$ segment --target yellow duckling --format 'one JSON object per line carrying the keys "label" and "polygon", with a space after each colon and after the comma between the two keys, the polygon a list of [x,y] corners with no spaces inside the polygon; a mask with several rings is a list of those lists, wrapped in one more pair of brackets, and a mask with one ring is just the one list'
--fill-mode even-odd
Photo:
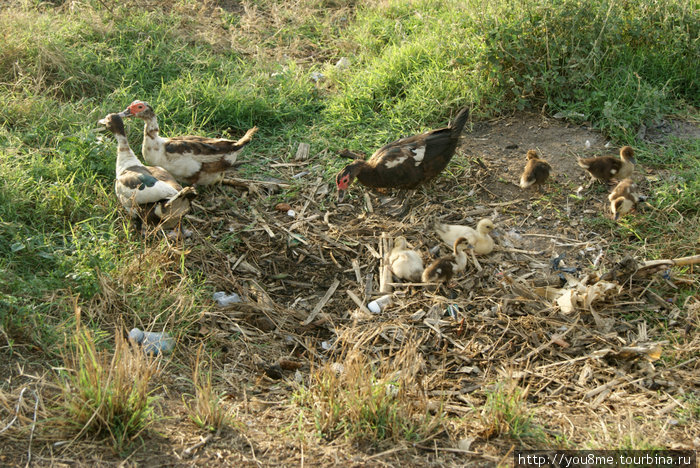
{"label": "yellow duckling", "polygon": [[496,245],[489,233],[496,229],[492,219],[484,218],[477,224],[476,230],[468,226],[452,225],[439,223],[435,223],[435,229],[439,237],[448,245],[452,246],[458,238],[465,237],[472,248],[474,253],[480,255],[485,255],[491,253]]}
{"label": "yellow duckling", "polygon": [[391,269],[395,276],[403,280],[415,282],[419,282],[424,269],[423,260],[418,252],[408,249],[408,245],[406,240],[402,235],[395,239],[393,248],[390,253],[389,260]]}

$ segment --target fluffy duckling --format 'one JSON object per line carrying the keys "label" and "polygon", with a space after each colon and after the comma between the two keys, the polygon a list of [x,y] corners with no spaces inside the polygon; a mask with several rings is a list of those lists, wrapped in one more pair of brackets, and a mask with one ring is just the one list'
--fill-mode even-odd
{"label": "fluffy duckling", "polygon": [[591,174],[592,178],[591,183],[595,180],[606,181],[614,178],[620,180],[629,177],[633,173],[635,165],[634,152],[630,146],[625,146],[620,149],[620,159],[613,156],[605,156],[582,159],[578,157],[578,162],[579,166],[585,169]]}
{"label": "fluffy duckling", "polygon": [[127,139],[122,118],[117,114],[110,114],[98,121],[115,136],[118,144],[117,150],[115,192],[119,201],[129,214],[137,223],[136,227],[140,230],[142,221],[167,228],[172,228],[179,224],[181,217],[190,210],[190,199],[197,194],[193,187],[182,188],[168,172],[160,167],[147,167],[142,164],[131,149]]}
{"label": "fluffy duckling", "polygon": [[408,249],[407,241],[402,235],[394,240],[394,246],[390,253],[389,260],[391,269],[395,276],[403,280],[415,282],[419,282],[424,269],[423,260],[418,252]]}
{"label": "fluffy duckling", "polygon": [[474,254],[483,255],[491,253],[495,246],[493,239],[489,234],[495,229],[495,225],[491,219],[483,218],[477,225],[476,230],[470,227],[466,226],[444,224],[435,222],[434,227],[439,237],[448,245],[453,245],[456,240],[461,237],[466,238]]}
{"label": "fluffy duckling", "polygon": [[336,176],[336,183],[338,191],[338,203],[342,200],[351,183],[356,179],[364,186],[372,188],[389,188],[412,189],[434,178],[447,166],[455,152],[458,141],[469,115],[469,108],[465,107],[459,111],[453,122],[447,127],[401,139],[387,144],[380,148],[367,160],[357,160],[343,168]]}
{"label": "fluffy duckling", "polygon": [[134,117],[144,120],[144,137],[142,147],[142,155],[148,163],[161,166],[167,170],[180,182],[195,185],[209,185],[219,182],[224,179],[225,171],[235,163],[238,154],[252,140],[252,136],[258,131],[257,127],[248,130],[242,138],[236,141],[225,139],[210,138],[197,136],[187,136],[164,138],[159,135],[159,128],[156,115],[150,105],[146,102],[137,100],[131,103],[120,115],[124,117]]}
{"label": "fluffy duckling", "polygon": [[610,203],[610,208],[615,220],[634,210],[641,197],[636,185],[630,178],[625,178],[617,184],[617,185],[608,196]]}
{"label": "fluffy duckling", "polygon": [[432,263],[423,271],[421,279],[425,283],[430,283],[441,282],[448,283],[455,274],[465,270],[467,262],[467,256],[465,251],[468,247],[468,239],[463,236],[455,240],[453,248],[453,253],[442,257],[436,260]]}
{"label": "fluffy duckling", "polygon": [[539,189],[549,177],[551,169],[551,165],[544,160],[539,158],[537,152],[533,150],[529,150],[526,155],[527,161],[526,165],[520,179],[520,187],[524,189],[533,186],[533,185]]}

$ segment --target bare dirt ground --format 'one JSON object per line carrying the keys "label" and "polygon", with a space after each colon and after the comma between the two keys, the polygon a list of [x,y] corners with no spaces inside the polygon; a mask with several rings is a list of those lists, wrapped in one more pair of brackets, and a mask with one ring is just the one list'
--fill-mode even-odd
{"label": "bare dirt ground", "polygon": [[[292,189],[272,183],[208,189],[190,220],[196,234],[186,242],[188,270],[202,273],[216,291],[237,292],[244,302],[226,307],[205,304],[197,333],[182,338],[178,351],[162,372],[158,388],[165,418],[143,437],[144,446],[123,462],[97,442],[80,442],[58,447],[38,436],[33,447],[33,461],[39,465],[70,466],[107,465],[142,466],[494,466],[513,449],[537,443],[518,441],[491,428],[482,407],[497,381],[525,390],[524,403],[553,446],[609,448],[637,447],[700,448],[700,422],[682,417],[688,395],[699,392],[700,297],[691,295],[681,303],[667,281],[682,287],[698,280],[696,271],[610,280],[620,288],[591,305],[565,314],[547,295],[545,287],[562,288],[568,276],[553,268],[552,259],[564,255],[560,267],[571,268],[570,278],[594,282],[628,254],[643,261],[648,240],[622,236],[609,218],[606,188],[598,184],[576,195],[577,188],[589,180],[576,163],[576,156],[617,153],[617,148],[605,148],[605,139],[585,126],[575,126],[531,114],[521,114],[499,120],[474,124],[447,171],[413,196],[411,213],[401,220],[390,215],[398,200],[353,185],[349,202],[336,207],[333,181],[323,178],[318,148],[312,148],[309,158],[269,164]],[[373,363],[395,363],[397,376],[403,371],[398,359],[410,346],[417,362],[404,393],[428,413],[442,407],[447,414],[439,431],[426,440],[373,447],[342,440],[317,439],[312,416],[300,417],[300,408],[291,398],[300,383],[307,383],[311,372],[329,362],[342,362],[350,349],[358,350]],[[356,296],[363,305],[379,295],[382,255],[394,237],[402,234],[429,262],[439,241],[430,226],[435,219],[474,226],[481,217],[492,217],[500,232],[497,251],[479,259],[480,271],[472,264],[445,295],[415,286],[394,285],[395,302],[379,314],[367,314],[351,297]],[[227,391],[226,402],[241,423],[209,438],[188,420],[180,395],[193,392],[189,380],[194,351],[203,340],[208,343],[219,385]],[[536,149],[553,167],[555,173],[541,194],[522,191],[517,185],[527,149]],[[17,433],[3,453],[0,463],[12,465],[26,461],[27,440]],[[648,170],[640,166],[634,176],[644,190],[653,190],[647,180]],[[274,206],[282,199],[296,211],[294,219]],[[231,249],[221,250],[211,243],[231,238]],[[178,271],[179,255],[165,261]],[[651,290],[665,291],[662,298]]]}

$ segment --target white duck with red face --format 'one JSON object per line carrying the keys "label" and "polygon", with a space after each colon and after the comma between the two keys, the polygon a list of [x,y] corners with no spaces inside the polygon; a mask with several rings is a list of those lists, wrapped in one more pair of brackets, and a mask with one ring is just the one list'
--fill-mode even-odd
{"label": "white duck with red face", "polygon": [[160,167],[149,167],[142,164],[131,149],[128,143],[122,119],[119,114],[110,114],[98,122],[115,136],[118,145],[117,150],[115,192],[119,201],[129,214],[140,224],[143,219],[151,224],[158,224],[169,229],[179,223],[181,217],[189,211],[190,207],[189,199],[197,194],[193,187],[182,188],[169,173]]}
{"label": "white duck with red face", "polygon": [[252,137],[257,131],[257,127],[249,129],[243,137],[237,141],[195,136],[188,136],[165,138],[160,136],[157,118],[151,106],[146,102],[137,100],[131,103],[120,115],[124,117],[134,117],[144,120],[144,136],[142,148],[143,157],[148,163],[160,166],[166,169],[180,182],[196,185],[209,185],[219,182],[224,179],[225,171],[235,163],[238,155],[245,146],[251,141]]}

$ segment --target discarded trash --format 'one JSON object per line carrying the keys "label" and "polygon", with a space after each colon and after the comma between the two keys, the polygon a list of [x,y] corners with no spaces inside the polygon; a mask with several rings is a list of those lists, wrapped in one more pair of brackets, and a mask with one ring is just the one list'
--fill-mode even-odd
{"label": "discarded trash", "polygon": [[351,63],[350,64],[350,60],[346,57],[342,57],[336,62],[335,67],[339,69],[345,69],[349,67]]}
{"label": "discarded trash", "polygon": [[572,274],[577,272],[579,268],[573,267],[561,267],[560,265],[561,261],[565,258],[566,253],[562,253],[562,254],[556,257],[551,260],[552,270],[555,271],[561,271],[566,273],[570,273]]}
{"label": "discarded trash", "polygon": [[228,294],[224,291],[220,291],[213,294],[213,298],[220,306],[225,307],[235,303],[239,303],[243,301],[237,293]]}
{"label": "discarded trash", "polygon": [[324,74],[320,72],[315,71],[311,73],[310,78],[315,82],[317,82],[324,78]]}
{"label": "discarded trash", "polygon": [[296,213],[293,209],[289,209],[287,212],[287,215],[294,218],[296,214]]}
{"label": "discarded trash", "polygon": [[455,304],[449,304],[446,308],[446,312],[451,318],[456,319],[458,310],[459,310],[458,306]]}
{"label": "discarded trash", "polygon": [[577,112],[573,111],[562,111],[555,113],[553,117],[556,119],[579,118],[583,119],[586,116],[582,113]]}
{"label": "discarded trash", "polygon": [[388,295],[382,296],[377,299],[370,302],[367,307],[371,312],[376,314],[381,312],[384,308],[392,303],[392,295]]}
{"label": "discarded trash", "polygon": [[151,354],[156,355],[161,354],[169,354],[174,349],[175,343],[174,339],[166,332],[153,332],[143,331],[138,328],[133,328],[129,334],[129,339],[135,343],[142,345],[143,349],[146,354]]}

